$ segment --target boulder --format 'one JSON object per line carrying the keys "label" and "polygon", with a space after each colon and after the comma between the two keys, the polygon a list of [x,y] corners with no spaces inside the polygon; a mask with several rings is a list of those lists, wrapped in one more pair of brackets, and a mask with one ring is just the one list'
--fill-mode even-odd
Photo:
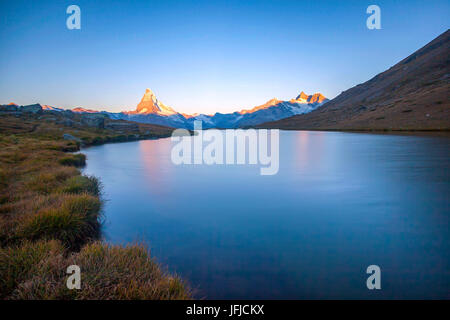
{"label": "boulder", "polygon": [[75,123],[76,122],[68,118],[64,118],[56,123],[61,124],[68,127],[73,127]]}
{"label": "boulder", "polygon": [[87,126],[91,127],[100,128],[104,128],[105,124],[105,118],[106,116],[101,114],[95,113],[85,113],[87,114],[82,114],[81,121],[81,123]]}
{"label": "boulder", "polygon": [[73,136],[73,135],[66,133],[63,134],[63,139],[66,140],[74,141],[78,142],[82,142],[82,140],[78,138]]}

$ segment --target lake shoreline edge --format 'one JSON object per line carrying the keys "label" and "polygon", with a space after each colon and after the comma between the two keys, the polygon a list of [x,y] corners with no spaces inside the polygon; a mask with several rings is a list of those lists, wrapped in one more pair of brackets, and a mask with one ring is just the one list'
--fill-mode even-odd
{"label": "lake shoreline edge", "polygon": [[[193,298],[191,289],[183,279],[168,272],[168,268],[159,264],[150,254],[148,246],[142,243],[134,243],[123,245],[112,245],[101,239],[102,211],[104,200],[101,196],[101,182],[97,177],[83,175],[80,169],[86,165],[86,156],[81,152],[86,148],[101,144],[165,138],[169,136],[173,128],[167,128],[167,132],[136,136],[113,135],[105,130],[83,127],[76,130],[44,121],[33,115],[25,115],[16,118],[15,124],[18,132],[14,132],[6,122],[13,117],[3,116],[0,120],[0,142],[2,149],[1,186],[2,196],[0,200],[0,279],[0,299],[27,300],[59,299],[66,300],[104,299],[125,300],[136,299],[159,300],[181,300]],[[81,288],[69,288],[70,273],[67,268],[74,265],[80,268]],[[76,138],[85,135],[84,139]]]}

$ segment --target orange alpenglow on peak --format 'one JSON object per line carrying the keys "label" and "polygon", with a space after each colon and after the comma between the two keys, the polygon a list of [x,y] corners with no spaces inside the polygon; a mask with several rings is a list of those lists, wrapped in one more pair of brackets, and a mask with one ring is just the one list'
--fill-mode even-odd
{"label": "orange alpenglow on peak", "polygon": [[249,110],[242,110],[238,113],[241,114],[243,114],[252,113],[259,110],[266,109],[270,107],[278,104],[283,101],[276,99],[278,98],[273,98],[265,103],[265,104],[258,106],[255,107]]}
{"label": "orange alpenglow on peak", "polygon": [[72,109],[73,112],[88,113],[98,113],[98,111],[90,109],[88,109],[80,107],[77,107]]}
{"label": "orange alpenglow on peak", "polygon": [[170,115],[178,113],[171,108],[165,105],[156,98],[155,94],[151,90],[147,88],[143,97],[140,102],[137,106],[136,111],[131,113],[148,114]]}
{"label": "orange alpenglow on peak", "polygon": [[320,93],[316,93],[311,96],[310,97],[308,102],[311,103],[322,103],[325,99],[326,101],[326,97],[324,96]]}
{"label": "orange alpenglow on peak", "polygon": [[[292,104],[316,104],[316,103],[320,104],[324,102],[327,98],[320,93],[318,93],[311,95],[306,95],[303,91],[294,99],[289,100],[288,102]],[[261,105],[253,108],[249,110],[242,110],[237,113],[242,114],[247,114],[255,112],[261,110],[266,109],[273,106],[280,105],[286,101],[281,100],[274,98]]]}
{"label": "orange alpenglow on peak", "polygon": [[295,99],[296,100],[301,100],[299,99],[307,100],[309,96],[307,95],[302,91],[301,92]]}
{"label": "orange alpenglow on peak", "polygon": [[306,94],[302,91],[296,98],[291,100],[291,102],[310,103],[321,103],[325,100],[328,99],[320,93],[316,93],[312,95],[308,95]]}
{"label": "orange alpenglow on peak", "polygon": [[[165,105],[156,98],[156,96],[151,89],[147,88],[135,111],[123,112],[125,114],[134,115],[138,114],[145,115],[151,115],[168,116],[180,114],[187,119],[199,116],[197,113],[192,114],[178,113],[170,107]],[[245,109],[235,112],[241,115],[249,114],[275,106],[282,106],[287,104],[304,105],[317,105],[327,101],[327,98],[320,93],[309,95],[306,94],[302,91],[296,98],[288,101],[285,101],[274,98],[261,105],[255,107],[251,109]],[[211,117],[214,115],[202,115]]]}

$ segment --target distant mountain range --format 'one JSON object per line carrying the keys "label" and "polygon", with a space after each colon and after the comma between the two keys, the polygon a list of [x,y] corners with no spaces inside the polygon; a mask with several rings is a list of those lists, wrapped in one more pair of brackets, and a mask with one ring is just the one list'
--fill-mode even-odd
{"label": "distant mountain range", "polygon": [[345,91],[318,109],[307,114],[297,115],[277,121],[270,122],[257,126],[261,128],[273,128],[297,130],[436,130],[450,130],[450,31],[448,30],[437,38],[384,72],[379,74],[370,80]]}
{"label": "distant mountain range", "polygon": [[[146,89],[145,93],[135,111],[115,113],[105,112],[111,119],[119,119],[139,122],[144,123],[156,124],[179,128],[193,129],[194,121],[202,121],[203,128],[236,128],[255,125],[270,121],[282,119],[293,115],[311,112],[328,100],[322,94],[306,95],[303,91],[294,99],[287,101],[273,99],[262,105],[249,110],[243,110],[228,114],[216,113],[214,115],[198,114],[190,115],[177,112],[157,99],[155,95],[150,89]],[[93,112],[90,110],[84,110],[78,112]]]}
{"label": "distant mountain range", "polygon": [[[178,128],[182,128],[193,129],[194,121],[201,120],[203,128],[237,128],[251,126],[267,122],[281,119],[295,115],[311,112],[329,100],[320,93],[309,95],[302,92],[294,99],[287,101],[279,100],[275,98],[262,105],[253,108],[249,110],[243,110],[228,114],[216,113],[214,115],[198,114],[190,115],[177,112],[157,99],[155,95],[150,89],[146,89],[144,94],[135,111],[127,111],[116,113],[92,110],[78,107],[71,110],[74,112],[95,114],[96,113],[106,115],[110,118],[116,120],[125,120],[143,123],[154,124]],[[63,111],[64,109],[43,105],[42,109],[50,111]]]}
{"label": "distant mountain range", "polygon": [[[135,111],[115,113],[78,108],[71,110],[77,113],[95,116],[106,116],[114,120],[123,120],[181,128],[193,129],[194,121],[201,120],[204,128],[238,128],[245,127],[272,128],[300,130],[450,130],[450,31],[448,30],[425,46],[384,72],[365,82],[343,92],[331,101],[319,93],[308,95],[302,92],[295,98],[287,101],[274,99],[248,110],[243,110],[225,114],[217,113],[212,115],[200,114],[182,114],[159,101],[151,90],[147,89]],[[22,106],[20,110],[36,112],[42,109],[54,112],[65,111],[60,108],[37,105]],[[0,110],[13,111],[17,109],[16,104],[1,105]]]}

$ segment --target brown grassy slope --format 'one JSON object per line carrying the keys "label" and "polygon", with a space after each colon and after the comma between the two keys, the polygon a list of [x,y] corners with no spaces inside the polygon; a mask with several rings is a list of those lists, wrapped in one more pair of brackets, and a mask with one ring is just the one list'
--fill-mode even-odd
{"label": "brown grassy slope", "polygon": [[[107,142],[116,142],[142,139],[166,137],[170,136],[174,128],[150,124],[138,123],[129,121],[105,119],[105,128],[100,128],[85,126],[81,121],[82,115],[74,113],[67,117],[64,113],[58,112],[44,112],[38,114],[26,113],[0,112],[0,133],[9,134],[24,134],[41,138],[49,138],[55,140],[59,140],[63,139],[63,134],[67,133],[82,140],[84,145],[100,144]],[[130,128],[124,127],[125,128],[108,129],[109,123],[116,124],[134,124]]]}
{"label": "brown grassy slope", "polygon": [[[73,125],[69,127],[59,124],[54,116],[23,114],[0,114],[0,299],[185,299],[191,297],[191,293],[180,278],[170,275],[151,258],[147,249],[139,245],[132,245],[127,247],[111,246],[97,241],[101,220],[100,184],[95,177],[83,176],[77,167],[84,166],[85,155],[68,153],[79,149],[80,142],[63,140],[63,133],[69,133],[81,139],[85,144],[100,143],[99,141],[122,141],[139,138],[164,136],[172,132],[171,128],[144,125],[144,133],[139,129],[117,131]],[[66,268],[73,264],[79,265],[82,271],[82,290],[69,290],[66,286]]]}
{"label": "brown grassy slope", "polygon": [[259,125],[260,128],[273,128],[297,130],[440,130],[450,130],[450,31],[448,30],[422,48],[384,72],[379,74],[370,80],[343,92],[338,96],[313,112]]}

